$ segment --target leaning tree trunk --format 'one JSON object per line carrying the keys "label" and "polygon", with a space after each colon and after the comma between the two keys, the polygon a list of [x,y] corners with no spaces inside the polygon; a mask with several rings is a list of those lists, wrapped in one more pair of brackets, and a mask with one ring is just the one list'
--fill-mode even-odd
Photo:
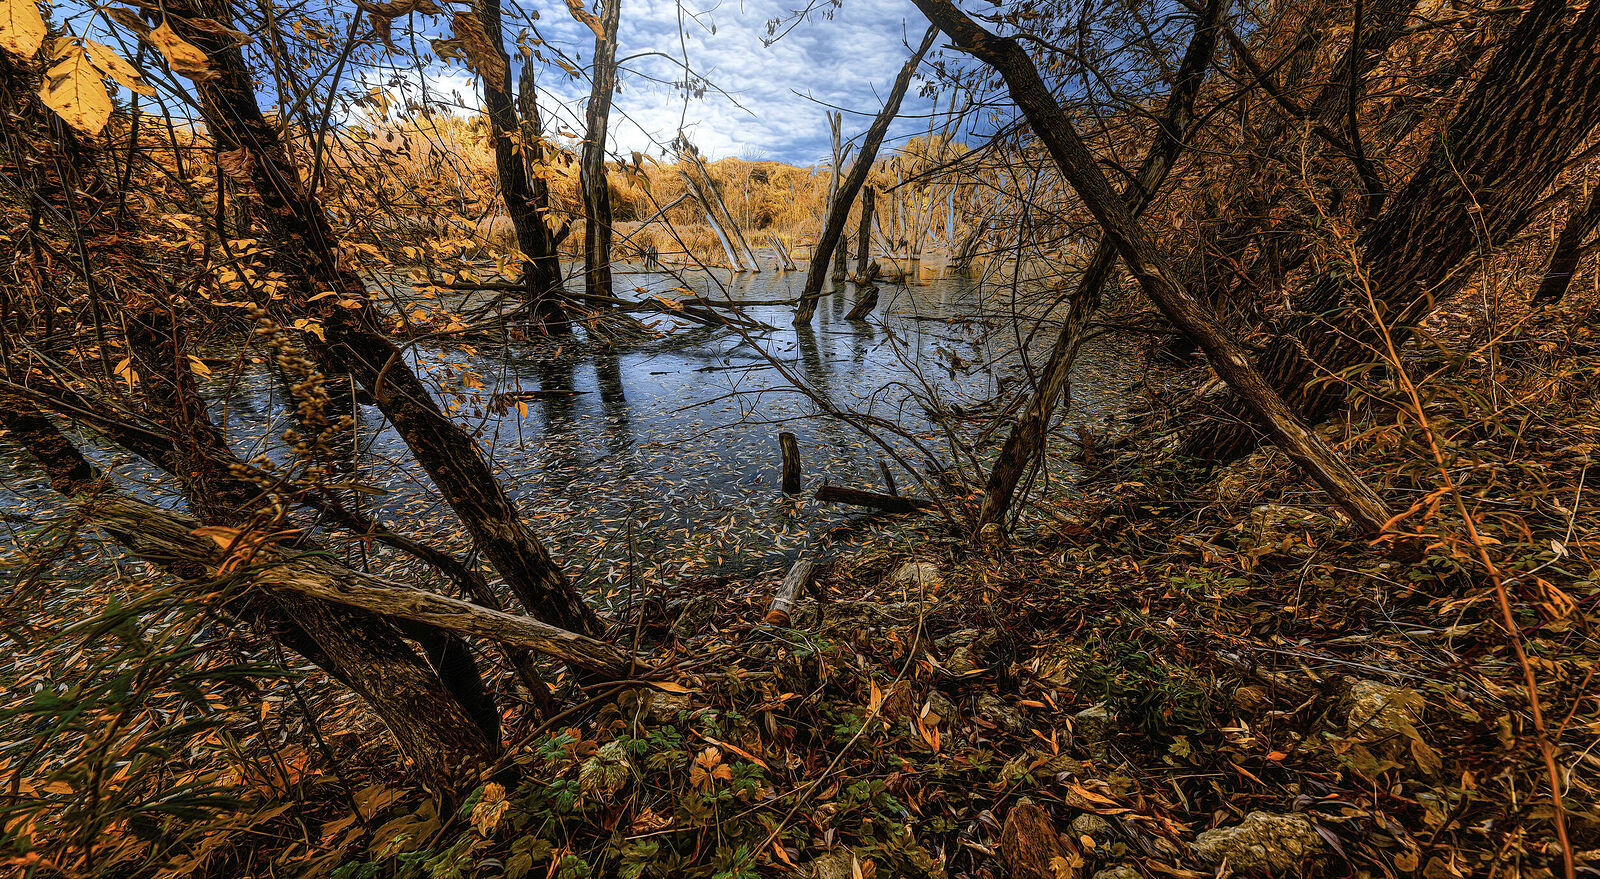
{"label": "leaning tree trunk", "polygon": [[586,111],[587,128],[582,148],[580,176],[585,225],[585,292],[591,296],[612,297],[611,246],[613,233],[611,196],[605,165],[609,118],[616,81],[615,57],[620,15],[620,0],[603,0],[601,15],[595,29],[596,40],[592,69],[592,88]]}
{"label": "leaning tree trunk", "polygon": [[[1053,412],[1066,386],[1089,319],[1099,307],[1103,288],[1116,265],[1116,248],[1108,235],[1102,237],[1068,298],[1068,310],[1027,407],[1010,432],[990,472],[976,527],[1004,521],[1022,475],[1041,458]],[[1217,44],[1219,32],[1231,6],[1230,0],[1211,0],[1182,59],[1155,141],[1134,178],[1121,194],[1136,217],[1153,201],[1183,147],[1184,140],[1195,120],[1194,104]]]}
{"label": "leaning tree trunk", "polygon": [[712,201],[708,208],[722,217],[732,241],[743,255],[751,272],[759,273],[760,269],[756,254],[749,244],[737,220],[732,214],[710,174],[708,168],[697,153],[685,149],[680,152],[680,164],[686,156],[704,182],[705,190]]}
{"label": "leaning tree trunk", "polygon": [[[288,155],[275,127],[263,118],[241,50],[206,20],[227,21],[227,6],[202,0],[175,0],[166,5],[166,22],[179,36],[207,53],[215,77],[198,85],[201,115],[220,148],[249,154],[251,180],[264,208],[261,213],[268,237],[276,248],[276,268],[283,273],[288,299],[278,307],[319,321],[325,340],[308,333],[305,342],[326,373],[349,373],[377,403],[463,524],[479,551],[491,562],[530,614],[577,633],[596,634],[602,629],[597,617],[526,524],[512,501],[487,464],[470,434],[443,413],[402,352],[380,330],[380,318],[359,276],[340,265],[335,248],[336,238],[323,208]],[[352,309],[336,304],[341,300],[360,304]]]}
{"label": "leaning tree trunk", "polygon": [[[466,717],[460,704],[441,688],[439,678],[386,622],[373,614],[295,594],[251,597],[243,611],[271,634],[318,665],[364,698],[395,736],[401,752],[416,761],[418,774],[437,790],[451,790],[473,766],[484,765],[499,743],[489,743],[482,729]],[[102,477],[67,438],[25,398],[0,389],[0,422],[11,440],[23,446],[39,464],[55,490],[82,503],[92,521],[132,551],[147,528],[117,528],[117,522],[94,515],[95,506],[109,496]],[[166,557],[142,556],[204,592],[215,590],[211,572],[217,568],[204,557]],[[189,519],[188,533],[201,523]]]}
{"label": "leaning tree trunk", "polygon": [[[1348,267],[1322,274],[1298,300],[1286,332],[1272,341],[1260,358],[1263,373],[1299,415],[1315,421],[1329,416],[1343,403],[1345,384],[1337,379],[1370,359],[1385,331],[1371,317],[1367,288],[1397,344],[1437,305],[1456,293],[1470,276],[1479,255],[1505,244],[1527,224],[1542,193],[1552,184],[1563,165],[1600,121],[1600,3],[1572,12],[1559,0],[1537,0],[1498,49],[1472,91],[1408,183],[1392,195],[1382,215],[1364,227],[1355,242],[1366,284],[1355,284]],[[1193,403],[1171,427],[1183,437],[1182,451],[1198,459],[1222,463],[1250,452],[1261,438],[1241,416],[1248,406],[1236,392],[1220,400]]]}
{"label": "leaning tree trunk", "polygon": [[930,27],[918,49],[902,68],[884,106],[868,130],[854,162],[830,205],[821,236],[812,254],[806,280],[793,321],[795,325],[808,324],[812,321],[829,267],[830,259],[840,239],[852,204],[858,191],[864,183],[890,124],[897,115],[912,75],[938,35],[938,29]]}
{"label": "leaning tree trunk", "polygon": [[1583,254],[1583,243],[1600,222],[1600,184],[1596,184],[1591,190],[1584,204],[1573,212],[1567,219],[1552,250],[1550,260],[1539,285],[1532,298],[1535,303],[1546,303],[1559,301],[1566,293]]}
{"label": "leaning tree trunk", "polygon": [[1248,353],[1223,330],[1212,313],[1193,298],[1159,254],[1154,241],[1112,187],[1020,45],[1013,39],[995,36],[973,22],[949,0],[913,0],[926,16],[965,50],[997,70],[1006,81],[1008,89],[1062,173],[1115,246],[1142,289],[1172,323],[1204,349],[1215,372],[1249,404],[1250,411],[1270,433],[1277,443],[1366,532],[1380,531],[1391,516],[1381,500],[1361,478],[1292,413],[1251,362]]}
{"label": "leaning tree trunk", "polygon": [[[476,11],[490,45],[500,58],[503,75],[487,70],[479,72],[503,200],[524,260],[523,279],[528,308],[547,331],[560,332],[570,327],[558,297],[562,291],[555,239],[546,219],[548,192],[537,192],[529,171],[542,154],[537,127],[537,112],[531,74],[523,73],[525,113],[535,120],[531,125],[522,125],[512,93],[510,59],[503,47],[500,0],[476,0]],[[542,189],[547,185],[540,178],[537,185]]]}
{"label": "leaning tree trunk", "polygon": [[[49,215],[68,225],[62,232],[76,239],[85,277],[112,265],[121,287],[120,321],[145,416],[159,425],[160,433],[112,432],[113,438],[177,477],[189,506],[213,524],[234,525],[275,518],[264,488],[239,475],[244,468],[210,420],[187,357],[180,324],[169,312],[175,296],[165,267],[117,229],[110,206],[115,187],[99,173],[95,156],[79,148],[73,135],[57,128],[54,134],[31,137],[28,141],[55,154],[49,166],[33,161],[26,170],[32,196],[52,208]],[[483,688],[471,658],[458,638],[418,626],[416,640],[446,647],[436,668],[465,674],[454,691],[378,616],[299,597],[278,600],[252,595],[231,603],[231,610],[268,631],[357,692],[392,729],[403,751],[417,762],[424,779],[442,789],[459,780],[463,769],[486,764],[498,748],[498,715]],[[0,387],[0,411],[9,436],[33,454],[57,490],[68,496],[100,491],[99,474],[26,395],[25,386]],[[51,125],[47,114],[7,61],[0,60],[0,93],[18,97],[13,121],[45,132]],[[49,399],[74,402],[81,414],[103,410],[66,388],[56,388]],[[77,174],[76,180],[52,180],[43,167]]]}

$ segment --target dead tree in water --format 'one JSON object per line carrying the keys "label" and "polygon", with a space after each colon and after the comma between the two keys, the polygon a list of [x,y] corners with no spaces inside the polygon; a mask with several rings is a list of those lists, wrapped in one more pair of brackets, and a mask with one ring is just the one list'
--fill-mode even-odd
{"label": "dead tree in water", "polygon": [[609,117],[616,85],[616,52],[620,13],[620,0],[603,0],[599,19],[588,21],[596,36],[591,76],[592,90],[586,109],[586,129],[581,158],[580,175],[585,225],[585,292],[591,296],[612,296],[611,247],[613,233],[611,196],[605,165]]}
{"label": "dead tree in water", "polygon": [[857,265],[855,274],[858,281],[865,279],[869,264],[871,251],[870,240],[875,204],[875,188],[869,185],[863,188],[861,196],[860,221],[858,232],[858,242]]}
{"label": "dead tree in water", "polygon": [[543,154],[539,142],[537,107],[530,62],[524,69],[521,88],[522,120],[512,96],[510,58],[504,50],[501,33],[501,0],[477,0],[476,11],[492,50],[499,55],[501,71],[483,70],[478,78],[483,84],[484,100],[502,195],[524,261],[523,274],[527,303],[535,318],[549,330],[564,330],[569,324],[557,297],[562,285],[554,235],[547,224],[548,192],[546,182],[529,172]]}
{"label": "dead tree in water", "polygon": [[[274,125],[262,112],[253,89],[255,82],[236,43],[215,28],[216,15],[226,16],[226,8],[200,0],[176,0],[165,5],[166,24],[207,55],[216,77],[195,85],[201,94],[201,115],[219,146],[251,156],[250,179],[261,202],[265,236],[275,246],[274,267],[283,274],[285,298],[269,304],[286,318],[319,321],[326,339],[307,335],[307,347],[324,373],[349,373],[382,410],[456,514],[479,550],[495,567],[530,614],[567,629],[589,635],[601,631],[598,618],[532,532],[468,432],[444,413],[398,347],[381,331],[381,319],[360,275],[342,266],[335,249],[336,238],[323,205],[310,190],[293,182],[316,177],[300,173]],[[319,296],[322,291],[336,291],[340,296]]]}
{"label": "dead tree in water", "polygon": [[681,146],[679,153],[680,162],[687,161],[696,172],[703,185],[705,196],[709,198],[707,205],[708,211],[714,214],[720,214],[731,244],[735,245],[746,260],[749,271],[759,273],[759,262],[754,251],[746,239],[739,224],[728,208],[698,151],[679,135]]}
{"label": "dead tree in water", "polygon": [[821,236],[811,258],[807,277],[793,322],[797,325],[810,323],[814,315],[830,260],[841,237],[850,207],[870,171],[877,152],[890,124],[897,115],[912,75],[938,35],[938,28],[929,28],[920,46],[902,68],[883,108],[867,131],[860,150],[830,207]]}

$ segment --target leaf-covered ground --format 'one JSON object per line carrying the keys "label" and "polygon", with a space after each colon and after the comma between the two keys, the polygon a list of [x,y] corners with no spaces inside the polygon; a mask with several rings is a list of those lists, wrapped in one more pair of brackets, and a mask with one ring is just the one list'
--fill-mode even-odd
{"label": "leaf-covered ground", "polygon": [[[411,790],[378,728],[323,681],[282,677],[245,654],[239,635],[210,625],[205,605],[173,603],[139,627],[113,613],[97,639],[29,631],[40,659],[12,682],[24,697],[6,718],[7,842],[15,866],[98,875],[560,876],[1089,876],[1338,875],[1443,877],[1561,875],[1564,831],[1576,871],[1600,872],[1600,719],[1595,688],[1598,536],[1591,498],[1600,362],[1586,318],[1569,313],[1535,316],[1502,341],[1502,356],[1416,357],[1421,418],[1400,390],[1374,382],[1359,418],[1324,430],[1391,499],[1411,499],[1395,541],[1359,541],[1281,456],[1266,450],[1201,482],[1181,463],[1113,449],[1090,461],[1089,494],[1036,529],[976,544],[928,518],[883,531],[831,564],[786,628],[761,623],[778,577],[655,584],[617,622],[614,637],[635,643],[669,672],[656,681],[572,685],[561,713],[542,718],[511,703],[504,765],[458,799]],[[1556,809],[1534,713],[1538,710],[1565,796]],[[1477,530],[1473,539],[1431,451],[1435,447]],[[1503,627],[1497,577],[1518,630]]]}

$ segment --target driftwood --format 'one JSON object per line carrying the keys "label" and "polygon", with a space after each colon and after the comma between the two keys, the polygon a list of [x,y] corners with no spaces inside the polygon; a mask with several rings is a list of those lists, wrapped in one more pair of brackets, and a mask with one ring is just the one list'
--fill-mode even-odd
{"label": "driftwood", "polygon": [[565,660],[575,666],[618,679],[632,674],[635,662],[627,653],[605,642],[533,619],[410,587],[341,565],[320,553],[301,553],[270,543],[258,532],[240,533],[231,529],[202,529],[199,520],[121,495],[97,494],[79,501],[88,519],[113,534],[138,557],[165,569],[196,567],[227,572],[254,587],[303,595],[534,651]]}
{"label": "driftwood", "polygon": [[846,320],[864,320],[870,315],[877,305],[879,300],[879,289],[875,282],[877,276],[880,270],[879,264],[875,261],[866,268],[858,282],[859,297],[855,304],[846,316]]}
{"label": "driftwood", "polygon": [[773,247],[779,259],[781,267],[786,271],[795,271],[796,267],[786,249],[778,238],[774,235],[769,234],[769,240]]}
{"label": "driftwood", "polygon": [[782,459],[782,470],[781,491],[788,496],[800,493],[802,478],[800,454],[796,438],[793,433],[783,432],[779,436]]}
{"label": "driftwood", "polygon": [[866,490],[835,486],[825,484],[816,491],[818,501],[869,507],[892,513],[905,513],[934,508],[933,502],[923,499],[884,494]]}
{"label": "driftwood", "polygon": [[682,149],[679,154],[681,162],[684,157],[688,158],[704,179],[705,189],[710,195],[712,205],[720,211],[730,238],[747,260],[749,271],[759,273],[760,269],[756,255],[746,239],[738,223],[727,206],[698,153],[689,149]]}
{"label": "driftwood", "polygon": [[769,610],[762,621],[768,625],[787,626],[790,620],[790,613],[799,595],[809,584],[816,574],[817,567],[815,563],[806,559],[799,559],[792,564],[775,594]]}

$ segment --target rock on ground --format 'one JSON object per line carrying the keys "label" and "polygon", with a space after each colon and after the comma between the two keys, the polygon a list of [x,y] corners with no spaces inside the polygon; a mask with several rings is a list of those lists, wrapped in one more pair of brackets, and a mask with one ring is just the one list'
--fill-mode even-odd
{"label": "rock on ground", "polygon": [[1240,825],[1213,829],[1200,834],[1194,844],[1194,852],[1204,863],[1219,866],[1225,859],[1236,872],[1263,871],[1278,875],[1301,872],[1306,859],[1324,854],[1327,847],[1308,819],[1299,814],[1277,814],[1258,811],[1249,813]]}
{"label": "rock on ground", "polygon": [[896,569],[890,578],[889,585],[894,588],[904,588],[910,595],[923,594],[931,595],[936,592],[943,582],[942,574],[937,566],[929,562],[906,562]]}

